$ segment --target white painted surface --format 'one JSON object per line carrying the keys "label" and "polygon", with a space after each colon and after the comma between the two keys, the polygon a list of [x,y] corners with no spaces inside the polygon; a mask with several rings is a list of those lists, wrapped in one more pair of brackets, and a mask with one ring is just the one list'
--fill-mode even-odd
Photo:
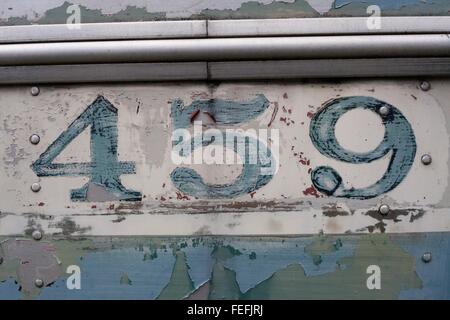
{"label": "white painted surface", "polygon": [[[450,111],[446,105],[450,80],[432,81],[432,90],[424,92],[419,89],[417,80],[393,81],[378,80],[335,83],[222,84],[212,91],[204,84],[171,84],[41,87],[41,95],[33,98],[29,93],[29,87],[4,87],[0,89],[0,119],[0,149],[2,153],[0,176],[0,235],[21,234],[32,218],[47,232],[59,232],[54,223],[66,217],[73,219],[81,228],[90,227],[89,235],[127,235],[235,234],[310,234],[323,230],[328,233],[369,232],[366,227],[376,224],[378,220],[367,215],[367,210],[376,210],[381,203],[388,203],[393,209],[424,210],[424,216],[410,223],[411,215],[400,216],[398,222],[385,220],[387,232],[450,231],[450,214],[446,208],[448,201],[448,178],[449,140],[447,123],[450,119]],[[213,98],[244,101],[254,98],[256,94],[264,94],[271,103],[267,111],[255,120],[239,128],[267,128],[277,102],[279,109],[271,128],[280,129],[280,169],[271,181],[253,195],[245,195],[232,200],[212,200],[202,199],[178,200],[175,189],[170,180],[170,174],[176,166],[170,160],[171,136],[170,100],[180,97],[187,106],[195,99]],[[356,95],[367,95],[387,102],[400,110],[410,123],[416,136],[417,150],[415,162],[405,180],[392,191],[371,200],[353,200],[308,196],[302,192],[312,184],[307,170],[322,165],[331,166],[339,172],[348,186],[365,187],[374,183],[385,173],[390,155],[368,164],[347,164],[325,157],[316,150],[310,141],[308,112],[316,112],[328,99]],[[121,176],[124,185],[145,195],[141,206],[122,202],[77,203],[70,201],[70,190],[81,187],[89,180],[85,177],[37,177],[30,166],[39,156],[100,93],[119,109],[119,160],[136,162],[137,174]],[[336,134],[344,146],[357,151],[366,150],[365,139],[371,148],[377,145],[383,133],[383,128],[377,118],[361,110],[348,113],[338,124]],[[89,131],[87,130],[71,143],[55,162],[89,161]],[[220,170],[216,165],[214,169],[203,167],[199,172],[206,174],[205,180],[213,182],[230,180],[237,175],[227,170]],[[325,208],[333,205],[341,207],[346,216],[328,217],[323,215]],[[293,154],[292,145],[295,152],[303,152],[306,158],[311,160],[310,167],[301,165]],[[433,158],[432,166],[423,166],[419,159],[423,153],[430,153]],[[30,145],[28,138],[33,132],[42,136],[38,146]],[[37,194],[30,190],[31,184],[38,180],[43,189]],[[287,117],[294,121],[289,127],[279,117]],[[39,219],[40,215],[53,215],[52,219]],[[126,219],[119,223],[113,222],[119,215]],[[291,110],[291,115],[282,109]]]}

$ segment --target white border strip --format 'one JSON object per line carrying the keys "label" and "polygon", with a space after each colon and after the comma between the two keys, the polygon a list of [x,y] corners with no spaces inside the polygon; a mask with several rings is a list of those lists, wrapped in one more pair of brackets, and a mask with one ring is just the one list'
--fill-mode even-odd
{"label": "white border strip", "polygon": [[415,34],[450,33],[450,16],[438,16],[428,17],[418,16],[416,17],[380,17],[380,29],[370,29],[368,25],[369,17],[354,17],[275,19],[210,20],[131,22],[105,23],[89,23],[76,25],[79,29],[72,27],[76,26],[63,24],[51,25],[5,26],[0,27],[0,44],[11,43],[70,41],[111,40],[192,38],[217,37],[243,37],[276,36],[334,35],[395,34]]}
{"label": "white border strip", "polygon": [[380,28],[376,29],[371,29],[369,17],[351,18],[315,18],[293,19],[270,19],[248,20],[211,20],[208,24],[208,36],[213,37],[273,36],[304,35],[323,35],[366,34],[389,34],[446,33],[450,32],[450,16],[435,16],[431,17],[380,17],[379,24]]}
{"label": "white border strip", "polygon": [[[261,212],[248,212],[235,214],[228,212],[213,212],[206,214],[154,214],[124,215],[125,219],[119,223],[114,222],[116,216],[105,216],[101,215],[91,216],[69,216],[80,229],[87,229],[86,233],[72,235],[99,236],[194,236],[209,235],[246,236],[269,235],[283,236],[317,234],[321,232],[328,234],[347,234],[370,233],[369,227],[373,227],[381,221],[364,214],[364,209],[348,216],[329,217],[325,216],[319,211],[311,209],[303,211]],[[421,218],[411,223],[409,216],[401,216],[396,222],[392,220],[384,220],[386,233],[450,232],[450,214],[448,209],[429,209]],[[22,235],[28,227],[29,217],[22,215],[6,215],[0,219],[0,235],[5,236]],[[37,216],[33,218],[45,234],[57,234],[62,232],[61,228],[55,226],[67,216],[56,216],[54,220],[43,219]],[[380,233],[380,229],[376,229],[372,232]]]}
{"label": "white border strip", "polygon": [[67,25],[62,24],[58,25],[39,25],[17,26],[6,26],[0,27],[0,44],[16,43],[74,41],[109,40],[156,39],[185,38],[202,38],[207,36],[207,25],[206,21],[195,20],[197,21],[169,21],[147,22],[129,22],[107,23],[91,23],[75,25],[71,24]]}

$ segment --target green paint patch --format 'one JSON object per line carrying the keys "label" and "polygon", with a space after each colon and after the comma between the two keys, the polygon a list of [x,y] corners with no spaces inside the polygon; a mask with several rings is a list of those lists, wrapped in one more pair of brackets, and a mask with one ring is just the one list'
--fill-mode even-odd
{"label": "green paint patch", "polygon": [[175,252],[176,257],[176,261],[173,270],[171,278],[167,286],[163,289],[157,300],[169,300],[180,299],[184,298],[196,289],[189,275],[188,270],[185,253],[181,251]]}
{"label": "green paint patch", "polygon": [[[409,255],[398,246],[392,243],[387,235],[371,235],[362,237],[359,241],[353,257],[347,257],[339,260],[338,264],[345,267],[324,275],[307,277],[303,268],[298,264],[291,265],[284,269],[277,272],[270,278],[264,281],[243,295],[243,299],[398,299],[401,290],[417,288],[421,288],[421,282],[415,271],[415,258]],[[366,283],[369,276],[366,268],[371,265],[378,265],[381,270],[381,290],[369,290]],[[319,249],[324,244],[319,242]]]}
{"label": "green paint patch", "polygon": [[309,3],[304,0],[297,0],[292,3],[282,2],[274,2],[267,4],[263,4],[256,1],[249,1],[242,4],[241,7],[236,10],[227,9],[223,10],[204,9],[199,15],[193,15],[192,19],[251,19],[272,18],[317,17],[321,15],[309,5]]}
{"label": "green paint patch", "polygon": [[126,273],[123,273],[121,276],[120,280],[120,284],[123,285],[132,285],[132,281],[131,280]]}
{"label": "green paint patch", "polygon": [[151,252],[147,252],[144,254],[143,261],[152,260],[156,259],[158,256],[157,251],[155,250],[151,250]]}
{"label": "green paint patch", "polygon": [[216,300],[236,300],[240,299],[241,293],[238,284],[236,280],[236,273],[233,271],[226,268],[218,261],[214,266],[212,275],[210,292],[209,299]]}
{"label": "green paint patch", "polygon": [[225,246],[217,245],[214,249],[211,254],[211,256],[219,261],[224,261],[233,257],[236,256],[242,255],[242,252],[229,245]]}

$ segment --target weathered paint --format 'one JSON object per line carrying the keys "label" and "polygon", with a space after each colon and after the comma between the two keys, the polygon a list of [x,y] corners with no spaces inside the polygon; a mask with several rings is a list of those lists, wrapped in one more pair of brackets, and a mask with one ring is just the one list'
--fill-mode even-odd
{"label": "weathered paint", "polygon": [[[450,112],[446,105],[449,99],[448,80],[432,81],[431,91],[421,91],[416,80],[387,81],[375,80],[335,82],[289,83],[231,83],[212,86],[201,84],[156,84],[89,86],[42,86],[40,96],[30,96],[27,86],[1,88],[0,101],[4,107],[0,111],[2,121],[0,147],[4,151],[1,178],[2,207],[0,217],[0,235],[29,234],[37,228],[48,234],[81,235],[100,235],[287,234],[315,234],[322,230],[326,233],[449,231],[450,227],[448,186],[449,130]],[[192,115],[211,111],[214,120],[209,126],[224,132],[228,129],[264,129],[279,130],[280,148],[276,161],[279,170],[272,176],[249,175],[242,165],[177,165],[171,161],[172,135],[176,129],[175,122],[193,132]],[[330,101],[348,101],[341,97],[366,97],[362,101],[383,101],[391,107],[391,115],[382,118],[379,114],[361,107],[333,116],[335,143],[324,148],[311,140],[310,133],[317,118],[334,106]],[[317,182],[311,179],[313,169],[331,166],[342,178],[344,190],[362,190],[387,177],[390,182],[370,196],[340,198],[348,191],[330,196],[317,190]],[[143,195],[140,201],[118,202],[116,189],[108,190],[109,180]],[[375,150],[377,157],[368,157],[366,163],[347,163],[340,160],[353,161],[353,152],[374,156],[371,150]],[[88,185],[85,199],[72,198],[70,190]],[[392,214],[381,216],[377,211],[381,203],[390,205]],[[86,110],[96,110],[96,99],[103,101],[98,115],[92,120]],[[419,159],[425,152],[432,155],[433,163],[427,167]],[[38,133],[42,141],[37,145],[30,144],[29,135]],[[29,187],[38,180],[42,188],[34,194]],[[176,112],[173,101],[184,101],[186,106]],[[343,158],[333,154],[342,147],[347,152]],[[125,175],[121,164],[127,164],[129,169]],[[239,104],[241,109],[237,118],[234,111]],[[106,125],[105,115],[113,120]],[[401,146],[408,140],[408,148]]]}
{"label": "weathered paint", "polygon": [[[90,181],[83,188],[71,190],[71,201],[111,201],[116,200],[141,201],[141,193],[125,189],[120,180],[120,175],[127,174],[135,174],[135,165],[131,162],[119,162],[117,156],[118,131],[117,127],[118,111],[112,104],[100,95],[48,148],[31,166],[38,177],[61,176],[90,176]],[[90,125],[90,145],[91,163],[81,163],[53,164],[55,159],[71,142]],[[96,188],[101,190],[91,190]]]}
{"label": "weathered paint", "polygon": [[[28,257],[8,256],[0,267],[0,298],[69,299],[190,299],[197,298],[224,299],[296,299],[300,298],[351,299],[392,299],[417,298],[450,299],[450,271],[448,267],[449,233],[423,233],[419,234],[377,235],[318,235],[306,237],[211,237],[183,238],[115,237],[63,238],[52,237],[43,240],[55,249],[54,254],[60,262],[60,273],[56,275],[54,281],[32,293],[24,289],[28,280],[19,270]],[[67,290],[65,268],[72,263],[81,268],[81,290]],[[378,265],[381,270],[381,290],[369,290],[366,285],[367,269],[371,265]],[[34,260],[30,267],[30,275],[49,265],[45,260]],[[424,263],[421,259],[422,253],[430,251],[434,257],[430,263]],[[12,241],[17,241],[12,238],[2,240],[1,251]],[[152,254],[152,259],[145,258]]]}
{"label": "weathered paint", "polygon": [[[39,96],[33,97],[26,86],[0,88],[0,120],[1,179],[0,246],[0,298],[67,299],[275,299],[283,298],[376,299],[434,298],[449,299],[450,276],[448,266],[450,219],[449,172],[450,92],[448,79],[431,80],[432,90],[421,91],[418,80],[354,80],[331,82],[220,83],[213,86],[197,83],[42,86]],[[191,130],[198,113],[210,114],[212,121],[207,125],[221,131],[228,128],[257,129],[277,129],[280,133],[279,171],[255,190],[220,199],[212,199],[204,194],[191,194],[172,181],[171,173],[181,166],[171,163],[172,135],[177,126]],[[314,168],[328,166],[338,171],[346,188],[365,189],[393,170],[389,165],[394,157],[411,168],[396,173],[397,185],[370,198],[358,199],[322,193],[310,178]],[[334,115],[331,120],[334,134],[325,131],[325,138],[333,142],[325,148],[311,142],[310,133],[315,121],[337,102],[353,101],[357,96],[358,108]],[[232,185],[242,172],[242,167],[191,165],[182,168],[192,168],[209,185]],[[111,198],[104,182],[111,172],[124,187],[142,194],[140,201],[126,202]],[[382,290],[369,290],[366,284],[370,264],[381,267]],[[81,269],[81,290],[67,290],[67,266],[76,265]],[[357,155],[374,153],[380,151],[372,162],[368,157],[366,163],[347,163]],[[71,197],[70,190],[89,185],[84,201]],[[381,101],[390,107],[391,114],[383,119],[377,112]],[[432,155],[433,163],[426,167],[419,160],[424,152]],[[379,204],[389,204],[392,210],[385,217],[378,213]],[[122,162],[134,168],[126,174],[115,170]],[[37,242],[30,238],[34,230],[42,231],[45,238]],[[30,145],[29,138],[34,132],[42,138],[38,145]],[[426,264],[420,259],[424,252],[432,252],[433,260]],[[54,165],[60,165],[57,175],[47,175],[39,169],[52,170]],[[38,180],[42,187],[39,193],[30,191],[30,185]],[[329,157],[326,152],[335,152],[340,148],[353,151]],[[44,289],[36,288],[33,281],[38,277],[44,281]],[[374,110],[363,110],[367,100]],[[155,237],[159,235],[184,235],[180,237]],[[65,175],[67,168],[75,168],[71,175]],[[94,111],[96,118],[90,118],[88,110]],[[107,161],[100,169],[95,165]],[[408,140],[407,147],[398,145]],[[402,140],[393,143],[391,137]]]}
{"label": "weathered paint", "polygon": [[[407,119],[393,106],[385,102],[369,97],[346,97],[336,99],[329,102],[318,112],[314,115],[310,128],[310,136],[313,143],[321,153],[331,158],[344,162],[357,164],[368,163],[381,158],[392,152],[388,167],[382,178],[374,184],[363,189],[346,189],[343,185],[342,177],[332,168],[328,166],[317,167],[311,172],[312,181],[315,187],[322,192],[329,195],[359,199],[365,199],[378,196],[391,190],[403,181],[413,164],[417,148],[414,133]],[[380,114],[380,108],[388,108],[388,115],[382,115],[382,120],[385,132],[382,142],[373,151],[362,153],[353,152],[342,147],[337,140],[335,133],[336,124],[344,114],[357,108],[361,108]]]}
{"label": "weathered paint", "polygon": [[224,1],[212,0],[197,1],[193,0],[162,1],[158,0],[111,0],[106,3],[99,0],[40,0],[31,2],[27,0],[6,0],[2,2],[2,9],[0,12],[0,25],[53,24],[66,24],[68,17],[74,12],[67,9],[74,4],[80,6],[82,23],[101,22],[143,21],[189,19],[231,19],[254,18],[294,18],[332,16],[367,16],[367,6],[372,5],[379,5],[383,16],[434,15],[448,15],[450,5],[447,0],[424,1],[418,0],[374,0],[369,2],[361,0],[350,1],[338,0],[231,0]]}

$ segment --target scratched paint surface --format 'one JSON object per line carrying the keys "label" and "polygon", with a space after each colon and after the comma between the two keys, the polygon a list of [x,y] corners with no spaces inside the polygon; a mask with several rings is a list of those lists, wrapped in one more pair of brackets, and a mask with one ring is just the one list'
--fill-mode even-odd
{"label": "scratched paint surface", "polygon": [[[156,84],[89,86],[42,86],[40,96],[32,97],[27,86],[1,88],[0,101],[1,134],[0,147],[2,151],[0,235],[29,234],[37,228],[48,234],[77,235],[231,235],[316,234],[322,230],[326,233],[419,232],[450,231],[448,180],[449,136],[449,80],[433,81],[431,91],[421,91],[416,80],[388,81],[374,80],[333,82],[255,84],[251,83],[206,85],[202,84]],[[271,131],[279,133],[279,147],[269,141],[263,148],[269,167],[275,165],[276,171],[262,175],[263,164],[178,164],[172,160],[172,148],[179,145],[172,135],[177,129],[187,129],[193,137],[197,137],[195,124],[198,119],[206,120],[197,149],[202,145],[209,145],[229,129],[267,131],[268,138],[274,138]],[[262,137],[257,135],[241,142],[248,148],[256,146]],[[385,217],[377,212],[381,204],[390,204],[391,210]],[[433,162],[427,167],[419,159],[426,153],[432,154]],[[30,134],[39,134],[41,141],[35,146],[29,142]],[[38,181],[42,189],[34,194],[29,187]],[[382,117],[378,109],[386,105],[391,112]],[[215,129],[216,135],[206,135],[209,129]]]}
{"label": "scratched paint surface", "polygon": [[194,19],[290,18],[314,17],[331,16],[367,16],[367,6],[372,5],[378,5],[383,16],[448,15],[450,5],[447,0],[435,0],[431,1],[415,0],[375,0],[371,1],[357,0],[353,1],[339,0],[230,0],[225,1],[215,0],[206,0],[202,1],[192,0],[165,1],[159,0],[111,0],[107,2],[96,0],[37,0],[31,2],[27,0],[6,0],[1,3],[0,20],[0,25],[55,24],[65,24],[72,11],[67,9],[74,4],[80,6],[82,23],[97,22],[139,21],[163,20]]}
{"label": "scratched paint surface", "polygon": [[[45,237],[40,243],[30,239],[6,238],[1,241],[0,252],[3,262],[0,266],[0,299],[7,299],[223,299],[406,299],[450,299],[450,271],[448,267],[449,233],[423,233],[419,234],[377,235],[345,235],[333,236],[321,234],[312,236],[283,238],[277,237],[181,237],[177,238],[123,237]],[[369,290],[366,285],[369,265],[378,265],[381,270],[381,290]],[[66,271],[69,264],[80,267],[80,289],[69,290],[66,284],[69,275]],[[423,252],[433,252],[432,262],[424,263],[421,259]],[[34,285],[34,277],[44,278],[45,286],[38,290]],[[26,247],[18,244],[24,241],[32,243]],[[29,270],[25,275],[22,270],[25,264]],[[27,253],[28,248],[33,248],[33,254]],[[50,266],[54,268],[51,272],[45,271]]]}

